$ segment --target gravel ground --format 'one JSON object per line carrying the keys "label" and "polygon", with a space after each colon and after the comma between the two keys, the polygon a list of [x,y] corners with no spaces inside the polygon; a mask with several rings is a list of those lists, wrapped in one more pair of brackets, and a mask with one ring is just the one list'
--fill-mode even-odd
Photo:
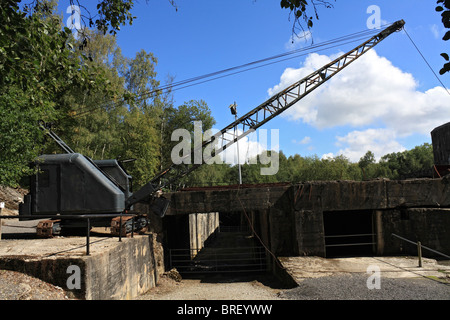
{"label": "gravel ground", "polygon": [[153,288],[143,295],[137,298],[139,300],[281,300],[278,296],[282,290],[280,284],[270,276],[260,277],[250,277],[230,276],[226,277],[216,276],[206,276],[196,279],[183,279],[180,281],[176,281],[168,277],[163,276],[160,280],[157,287]]}
{"label": "gravel ground", "polygon": [[[450,283],[443,283],[435,280],[422,277],[412,278],[381,278],[380,289],[368,290],[367,285],[368,276],[364,274],[343,274],[316,278],[304,279],[297,288],[285,289],[275,280],[269,276],[256,278],[234,276],[228,277],[213,276],[196,279],[184,279],[177,281],[165,276],[161,278],[157,287],[153,288],[135,300],[450,300]],[[67,297],[62,289],[27,275],[13,271],[0,270],[0,300],[67,300]]]}
{"label": "gravel ground", "polygon": [[414,278],[380,278],[380,288],[368,289],[367,285],[368,275],[360,274],[346,274],[344,275],[336,275],[317,278],[306,279],[301,282],[298,287],[285,291],[280,294],[280,298],[294,300],[450,300],[450,283],[443,283],[435,280],[422,277]]}
{"label": "gravel ground", "polygon": [[63,289],[22,273],[13,271],[0,270],[0,300],[66,300],[68,299],[63,290]]}
{"label": "gravel ground", "polygon": [[183,279],[179,282],[163,277],[157,287],[153,288],[146,294],[137,299],[142,300],[450,300],[450,283],[443,283],[435,280],[422,277],[414,278],[381,278],[380,289],[367,289],[368,274],[343,274],[316,278],[304,279],[297,288],[285,289],[272,279],[266,280],[234,277],[228,278],[219,278],[215,277],[199,279]]}

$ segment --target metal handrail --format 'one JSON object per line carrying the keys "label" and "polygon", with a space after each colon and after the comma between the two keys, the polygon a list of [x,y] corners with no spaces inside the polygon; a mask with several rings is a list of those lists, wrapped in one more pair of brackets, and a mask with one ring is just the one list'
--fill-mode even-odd
{"label": "metal handrail", "polygon": [[[169,249],[169,264],[170,268],[176,268],[181,273],[201,273],[246,272],[267,271],[266,250],[264,247],[205,247],[199,250],[187,248],[173,249]],[[206,249],[212,250],[202,255],[200,252]],[[200,254],[200,255],[193,255],[193,253]],[[221,252],[223,250],[229,252]]]}
{"label": "metal handrail", "polygon": [[338,235],[334,235],[324,236],[324,238],[331,238],[348,237],[356,237],[369,236],[373,236],[377,234],[371,233],[367,234],[348,234]]}
{"label": "metal handrail", "polygon": [[[0,215],[0,219],[16,219],[36,220],[43,219],[86,219],[87,224],[86,237],[86,255],[90,255],[90,219],[101,218],[112,218],[120,216],[121,218],[127,216],[135,216],[138,214],[124,213],[118,214],[93,214],[71,215],[31,215],[27,216],[7,215]],[[134,235],[134,219],[132,228],[131,237],[135,236]],[[119,242],[123,241],[122,240],[122,236],[119,230]]]}
{"label": "metal handrail", "polygon": [[425,246],[421,245],[420,241],[416,242],[411,241],[396,234],[392,233],[391,235],[409,243],[413,244],[418,246],[419,255],[419,259],[421,259],[421,248],[423,248],[447,258],[450,259],[450,256],[447,255],[435,250]]}
{"label": "metal handrail", "polygon": [[[324,236],[325,239],[329,239],[332,238],[336,239],[341,238],[358,237],[362,237],[375,236],[375,234],[374,233],[371,233],[367,234],[352,234],[334,235]],[[373,245],[377,243],[372,241],[372,242],[351,243],[329,244],[325,244],[325,247],[335,247],[354,246],[362,246]]]}

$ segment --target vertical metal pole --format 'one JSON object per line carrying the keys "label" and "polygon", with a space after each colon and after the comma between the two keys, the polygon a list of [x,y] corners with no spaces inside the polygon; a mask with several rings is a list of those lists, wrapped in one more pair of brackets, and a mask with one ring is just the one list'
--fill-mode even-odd
{"label": "vertical metal pole", "polygon": [[122,240],[121,238],[122,228],[122,212],[120,215],[119,230],[119,242],[123,241]]}
{"label": "vertical metal pole", "polygon": [[[241,168],[239,152],[239,145],[238,141],[236,141],[237,153],[238,168],[239,172],[239,183],[241,186],[242,182],[242,179]],[[238,128],[236,124],[235,129],[235,138],[237,137],[238,131],[237,133]],[[235,118],[236,121],[238,118],[236,113]]]}
{"label": "vertical metal pole", "polygon": [[86,243],[86,255],[90,255],[90,218],[87,218],[87,226]]}
{"label": "vertical metal pole", "polygon": [[1,241],[2,233],[2,221],[1,217],[3,208],[5,207],[5,203],[4,202],[0,202],[0,239]]}
{"label": "vertical metal pole", "polygon": [[417,243],[418,256],[419,262],[419,267],[422,267],[422,256],[421,243],[419,240]]}

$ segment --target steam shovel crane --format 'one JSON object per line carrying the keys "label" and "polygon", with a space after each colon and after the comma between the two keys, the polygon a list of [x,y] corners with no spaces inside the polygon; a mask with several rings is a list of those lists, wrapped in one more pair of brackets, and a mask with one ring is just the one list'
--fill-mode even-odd
{"label": "steam shovel crane", "polygon": [[[38,158],[36,164],[40,170],[32,177],[30,193],[25,196],[24,202],[19,209],[19,217],[50,214],[54,215],[59,214],[62,222],[65,215],[100,214],[115,214],[120,215],[133,209],[133,205],[150,199],[150,207],[155,214],[163,218],[170,202],[161,194],[160,190],[177,181],[203,164],[186,165],[173,163],[136,192],[131,192],[131,178],[116,160],[93,161],[82,155],[74,152],[63,143],[56,141],[67,153],[54,155],[43,155]],[[291,107],[393,33],[402,29],[406,22],[399,20],[358,46],[271,97],[260,105],[234,121],[202,143],[200,151],[207,147],[211,147],[215,141],[229,141],[213,151],[216,156],[235,143]],[[139,215],[123,222],[117,227],[118,218],[113,218],[112,223],[116,227],[111,229],[113,234],[129,230],[132,222],[138,229],[145,226],[145,216]],[[92,226],[111,226],[111,217],[93,220]],[[226,133],[235,131],[241,133],[230,140],[225,139]],[[73,227],[69,219],[63,227]],[[194,149],[188,156],[192,157],[199,149]]]}
{"label": "steam shovel crane", "polygon": [[[225,134],[242,126],[241,134],[237,136],[226,144],[215,150],[215,155],[219,154],[236,142],[288,109],[310,93],[378,44],[387,37],[393,33],[402,29],[405,23],[403,20],[399,20],[360,45],[283,90],[273,96],[249,112],[228,125],[202,144],[202,149],[209,145],[215,141],[226,141]],[[186,170],[180,170],[180,165],[172,164],[130,197],[127,201],[127,206],[130,206],[144,199],[164,187],[180,179],[200,166],[199,164],[194,164]],[[172,172],[176,172],[164,183],[157,186],[157,182],[164,177],[169,176]],[[188,155],[192,157],[197,150]]]}

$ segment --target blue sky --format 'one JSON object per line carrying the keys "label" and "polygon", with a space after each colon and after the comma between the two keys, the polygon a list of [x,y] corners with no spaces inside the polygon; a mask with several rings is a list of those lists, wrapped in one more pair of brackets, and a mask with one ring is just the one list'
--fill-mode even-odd
{"label": "blue sky", "polygon": [[[269,130],[277,128],[279,135],[279,148],[287,155],[299,154],[303,156],[335,156],[341,154],[356,162],[369,149],[379,158],[386,153],[406,150],[425,143],[431,143],[430,131],[437,126],[450,121],[450,97],[427,66],[403,31],[392,35],[356,62],[327,83],[313,95],[307,97],[286,112],[261,128]],[[281,9],[279,0],[176,0],[177,10],[166,0],[142,0],[135,4],[133,13],[137,18],[132,25],[123,27],[117,35],[117,41],[125,56],[132,57],[142,49],[154,53],[158,60],[158,78],[163,85],[168,74],[179,81],[280,54],[296,48],[307,47],[312,41],[298,41],[291,45],[292,27],[288,11]],[[449,52],[449,43],[441,40],[444,32],[439,13],[435,12],[435,1],[411,0],[388,1],[384,0],[337,0],[330,9],[319,7],[319,20],[313,25],[312,36],[315,44],[367,29],[367,21],[374,12],[366,12],[371,5],[378,6],[382,23],[405,19],[407,31],[437,74],[444,62],[440,52]],[[304,68],[319,68],[322,62],[352,49],[360,42],[289,60],[173,92],[176,106],[193,99],[206,101],[216,121],[215,129],[220,129],[235,120],[227,107],[235,101],[238,106],[238,112],[241,116],[269,98],[269,94],[298,79]],[[446,87],[450,87],[450,74],[439,76]],[[252,147],[243,143],[244,155]],[[64,8],[66,1],[61,1],[60,7]],[[63,12],[64,17],[69,17],[68,13]]]}

